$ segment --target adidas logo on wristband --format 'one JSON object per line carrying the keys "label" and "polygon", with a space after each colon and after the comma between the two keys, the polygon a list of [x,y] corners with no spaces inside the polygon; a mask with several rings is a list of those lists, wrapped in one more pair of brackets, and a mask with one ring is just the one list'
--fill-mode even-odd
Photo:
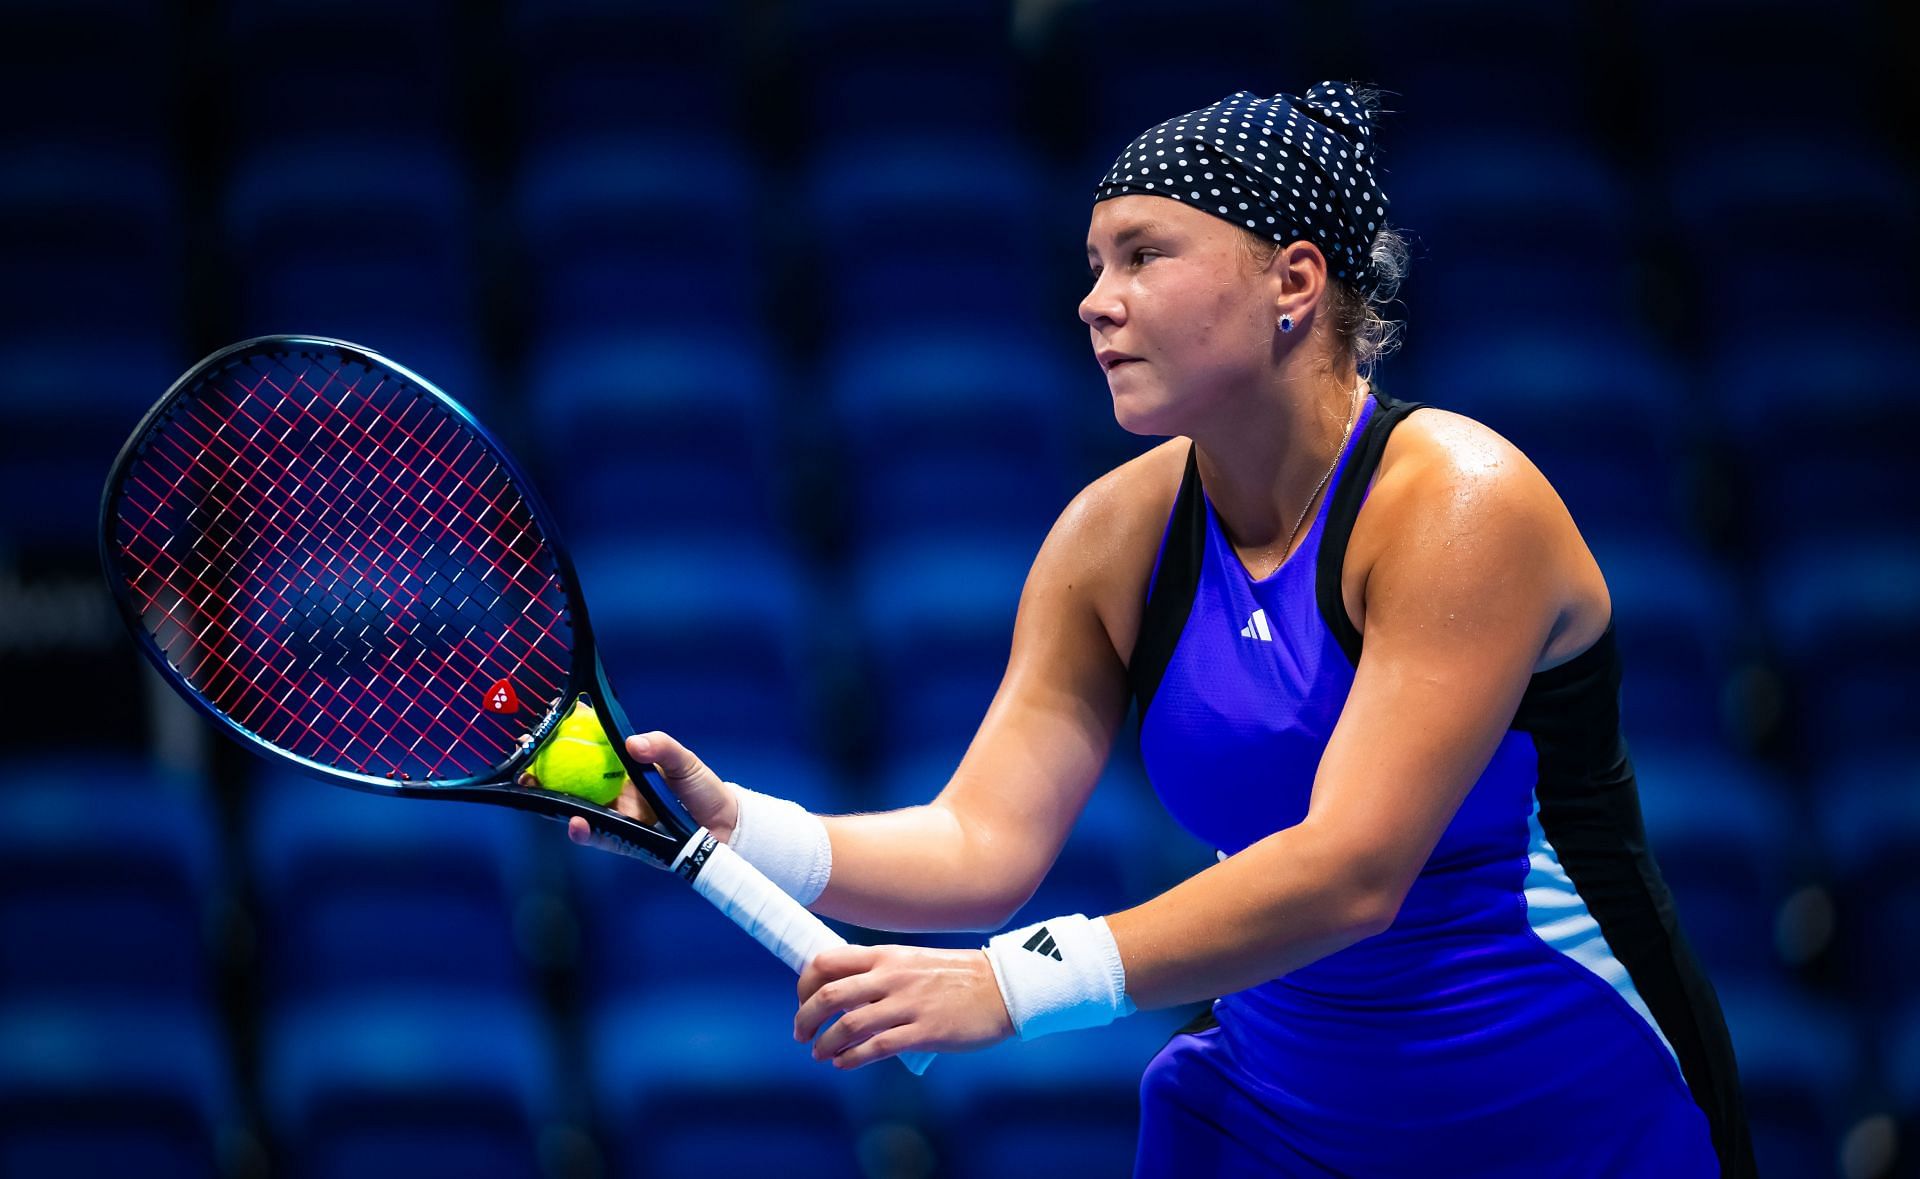
{"label": "adidas logo on wristband", "polygon": [[994,936],[984,948],[1014,1030],[1023,1040],[1057,1031],[1104,1025],[1136,1010],[1125,991],[1125,967],[1105,919],[1072,914]]}
{"label": "adidas logo on wristband", "polygon": [[1023,944],[1023,948],[1052,958],[1057,961],[1063,961],[1062,955],[1053,937],[1043,925]]}

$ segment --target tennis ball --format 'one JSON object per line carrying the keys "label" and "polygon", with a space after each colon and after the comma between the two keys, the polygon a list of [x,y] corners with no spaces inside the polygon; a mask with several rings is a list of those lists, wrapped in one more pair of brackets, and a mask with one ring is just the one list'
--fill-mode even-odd
{"label": "tennis ball", "polygon": [[556,728],[555,733],[537,753],[530,768],[542,787],[575,795],[604,806],[618,798],[626,777],[626,770],[609,742],[595,712],[581,699]]}

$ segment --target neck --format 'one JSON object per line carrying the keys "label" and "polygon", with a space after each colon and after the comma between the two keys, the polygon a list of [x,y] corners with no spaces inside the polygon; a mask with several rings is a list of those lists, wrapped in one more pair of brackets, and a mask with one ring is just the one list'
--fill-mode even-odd
{"label": "neck", "polygon": [[1201,478],[1230,541],[1242,551],[1261,551],[1276,564],[1285,559],[1295,525],[1330,488],[1329,469],[1336,463],[1344,435],[1356,419],[1368,386],[1356,377],[1322,379],[1305,388],[1276,388],[1272,396],[1241,402],[1246,407],[1230,419],[1194,432]]}

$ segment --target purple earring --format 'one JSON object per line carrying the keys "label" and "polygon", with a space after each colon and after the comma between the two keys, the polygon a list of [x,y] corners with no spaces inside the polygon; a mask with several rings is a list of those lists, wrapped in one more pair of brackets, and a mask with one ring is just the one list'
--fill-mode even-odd
{"label": "purple earring", "polygon": [[1282,332],[1291,332],[1293,329],[1293,322],[1291,316],[1287,315],[1283,315],[1277,324]]}

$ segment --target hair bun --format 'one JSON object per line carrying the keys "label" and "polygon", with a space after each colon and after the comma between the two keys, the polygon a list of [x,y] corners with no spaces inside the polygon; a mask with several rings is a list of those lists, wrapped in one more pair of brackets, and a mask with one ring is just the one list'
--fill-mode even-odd
{"label": "hair bun", "polygon": [[1329,80],[1316,84],[1302,95],[1300,105],[1319,122],[1334,121],[1365,138],[1371,138],[1374,113],[1369,104],[1362,99],[1352,83]]}

